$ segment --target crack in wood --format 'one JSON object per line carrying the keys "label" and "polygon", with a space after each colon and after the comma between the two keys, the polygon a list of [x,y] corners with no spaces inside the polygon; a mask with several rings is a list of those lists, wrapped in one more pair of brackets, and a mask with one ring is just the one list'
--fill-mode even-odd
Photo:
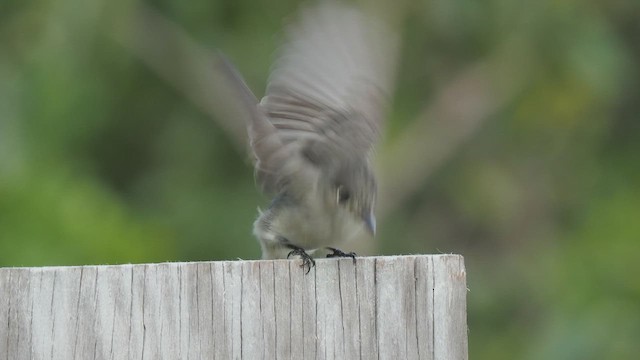
{"label": "crack in wood", "polygon": [[335,357],[349,359],[390,358],[467,359],[466,295],[467,291],[463,259],[455,255],[359,258],[353,268],[344,260],[318,259],[312,274],[304,275],[294,262],[284,260],[186,264],[62,267],[47,272],[39,269],[0,269],[0,290],[8,296],[0,301],[1,332],[7,332],[0,355],[8,358],[39,358],[46,352],[45,358],[148,358],[163,354],[185,358],[218,358],[251,359],[263,356],[286,359]]}

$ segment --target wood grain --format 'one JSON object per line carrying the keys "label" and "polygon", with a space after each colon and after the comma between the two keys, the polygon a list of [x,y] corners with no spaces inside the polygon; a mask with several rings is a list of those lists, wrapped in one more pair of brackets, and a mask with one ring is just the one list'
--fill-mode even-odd
{"label": "wood grain", "polygon": [[317,259],[317,266],[306,276],[298,260],[205,262],[104,266],[22,268],[0,268],[0,360],[31,359],[355,359],[467,359],[466,280],[463,258],[458,255],[420,255],[358,258],[355,263],[350,259]]}

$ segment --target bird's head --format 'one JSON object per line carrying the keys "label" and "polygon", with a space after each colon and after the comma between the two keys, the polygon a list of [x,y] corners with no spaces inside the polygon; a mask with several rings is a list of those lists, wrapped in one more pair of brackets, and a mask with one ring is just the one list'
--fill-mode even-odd
{"label": "bird's head", "polygon": [[374,175],[367,162],[350,162],[341,166],[333,180],[330,193],[333,197],[336,206],[346,210],[358,220],[362,221],[365,228],[371,235],[375,235],[376,229],[376,221],[374,213],[376,194],[376,183]]}

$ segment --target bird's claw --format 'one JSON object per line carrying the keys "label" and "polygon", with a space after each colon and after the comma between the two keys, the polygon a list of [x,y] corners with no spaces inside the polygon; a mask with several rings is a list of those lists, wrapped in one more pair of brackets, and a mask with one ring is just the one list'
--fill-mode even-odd
{"label": "bird's claw", "polygon": [[311,268],[316,266],[315,265],[315,261],[310,255],[306,253],[304,249],[297,247],[291,247],[292,249],[293,250],[288,253],[287,258],[288,258],[293,255],[296,255],[301,257],[302,261],[301,267],[304,269],[306,266],[307,270],[305,274],[309,273]]}
{"label": "bird's claw", "polygon": [[353,252],[346,253],[336,248],[328,247],[326,248],[331,251],[333,252],[326,255],[327,258],[331,258],[348,257],[352,258],[352,259],[355,265],[356,259],[356,254],[357,253]]}

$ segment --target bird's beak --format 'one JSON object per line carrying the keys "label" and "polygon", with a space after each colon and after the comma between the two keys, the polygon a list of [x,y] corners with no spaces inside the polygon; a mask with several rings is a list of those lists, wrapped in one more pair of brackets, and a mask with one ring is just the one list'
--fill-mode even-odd
{"label": "bird's beak", "polygon": [[363,219],[365,226],[366,230],[368,231],[371,236],[375,236],[376,230],[376,219],[374,214],[372,210],[371,211],[363,213]]}

